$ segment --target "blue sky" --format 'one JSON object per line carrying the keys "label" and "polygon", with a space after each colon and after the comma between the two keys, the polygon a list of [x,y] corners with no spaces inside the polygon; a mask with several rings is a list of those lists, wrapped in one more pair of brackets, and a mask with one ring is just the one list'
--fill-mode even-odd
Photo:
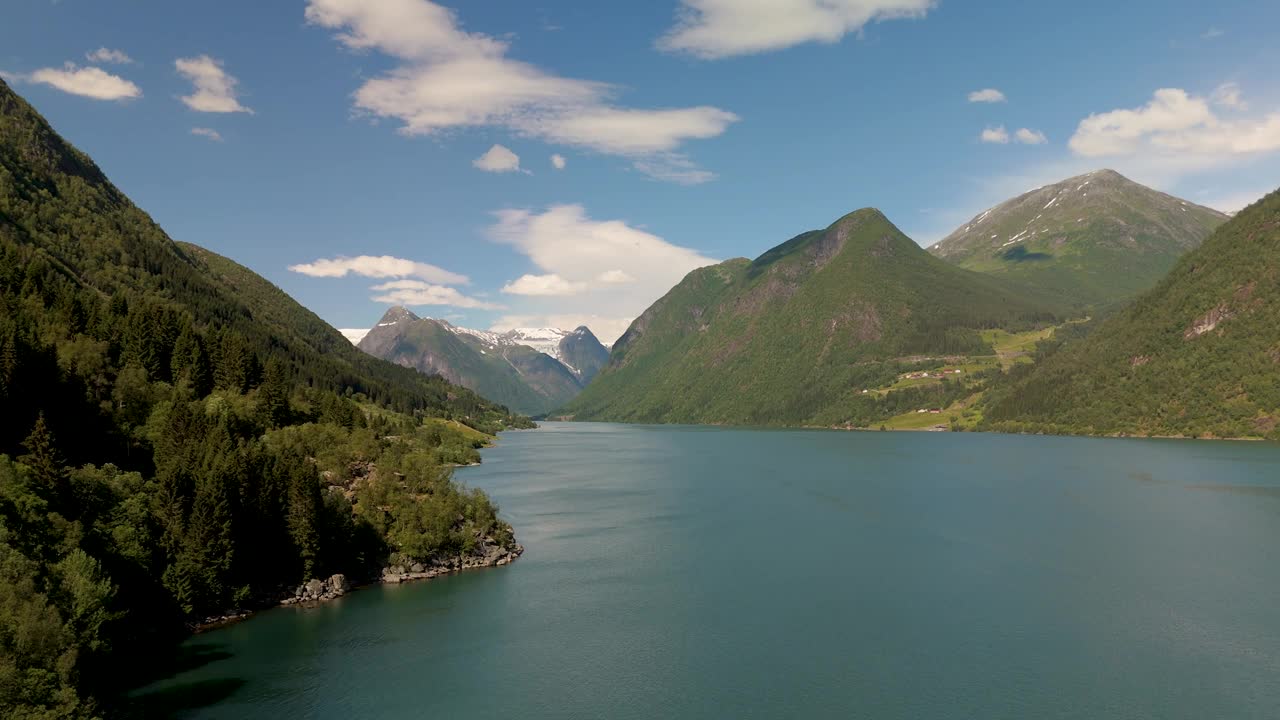
{"label": "blue sky", "polygon": [[471,327],[590,324],[606,342],[693,266],[731,257],[750,256],[862,206],[877,206],[920,244],[929,244],[989,206],[1037,185],[1105,166],[1198,203],[1232,210],[1280,185],[1280,2],[961,2],[957,0],[650,0],[644,2],[351,0],[195,3],[14,0],[0,25],[0,68],[5,78],[175,238],[203,245],[255,269],[337,327],[368,327],[392,300]]}

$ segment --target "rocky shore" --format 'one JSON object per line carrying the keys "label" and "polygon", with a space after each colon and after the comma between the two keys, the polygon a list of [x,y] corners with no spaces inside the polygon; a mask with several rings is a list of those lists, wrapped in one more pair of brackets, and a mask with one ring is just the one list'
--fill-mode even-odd
{"label": "rocky shore", "polygon": [[503,566],[513,561],[524,552],[523,546],[516,544],[513,548],[508,549],[495,545],[482,545],[482,553],[477,555],[463,555],[433,560],[427,563],[412,563],[408,565],[395,565],[383,568],[380,582],[396,584],[404,582],[434,578],[439,576],[474,568]]}
{"label": "rocky shore", "polygon": [[[352,585],[344,574],[335,574],[326,579],[313,578],[280,596],[262,602],[262,608],[277,606],[312,606],[339,598],[356,589],[379,583],[397,584],[434,578],[476,568],[506,566],[524,553],[524,546],[517,544],[508,549],[486,539],[474,553],[432,559],[428,561],[393,565],[383,568],[380,576],[369,582]],[[200,632],[247,619],[255,613],[251,610],[239,610],[221,615],[208,617],[191,627],[192,632]]]}

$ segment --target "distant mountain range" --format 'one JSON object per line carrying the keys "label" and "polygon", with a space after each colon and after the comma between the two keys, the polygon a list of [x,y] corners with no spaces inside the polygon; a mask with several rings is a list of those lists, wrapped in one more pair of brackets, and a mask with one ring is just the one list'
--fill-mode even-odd
{"label": "distant mountain range", "polygon": [[1026,328],[1060,320],[1068,314],[1067,304],[1053,294],[1006,279],[965,270],[934,257],[901,232],[880,211],[868,208],[849,214],[823,230],[804,233],[752,260],[739,258],[694,271],[635,320],[614,347],[610,362],[591,385],[561,412],[574,419],[649,422],[819,425],[865,424],[888,411],[882,395],[861,392],[887,384],[920,358],[972,354],[995,355],[981,331],[990,328]]}
{"label": "distant mountain range", "polygon": [[1184,253],[1198,246],[1218,226],[1229,218],[1226,214],[1150,189],[1105,168],[1032,190],[986,210],[929,248],[932,255],[965,268],[1033,283],[1078,304],[1100,306],[1126,300],[1152,287]]}
{"label": "distant mountain range", "polygon": [[987,428],[1011,431],[1280,438],[1280,259],[1280,194],[1279,190],[1236,214],[1197,249],[1184,256],[1158,285],[1083,339],[1068,343],[994,390],[985,412]]}
{"label": "distant mountain range", "polygon": [[[1030,191],[985,211],[926,251],[921,249],[873,208],[851,213],[824,230],[806,232],[752,260],[736,259],[693,272],[640,316],[616,344],[609,363],[590,387],[556,414],[583,420],[874,427],[906,411],[942,415],[942,407],[965,412],[951,423],[971,422],[991,381],[1001,386],[1007,369],[1030,360],[1036,342],[1052,336],[1061,320],[1110,313],[1157,283],[1185,252],[1199,246],[1228,216],[1139,185],[1110,170],[1100,170]],[[1075,321],[1065,328],[1078,335],[1089,326]]]}
{"label": "distant mountain range", "polygon": [[359,348],[370,354],[428,374],[435,374],[465,387],[523,413],[539,415],[559,407],[573,398],[592,380],[608,360],[609,352],[585,325],[572,331],[555,328],[522,328],[500,333],[459,327],[441,319],[421,318],[405,308],[397,306],[390,309],[374,327],[357,335],[357,331],[343,331],[349,339],[355,338]]}

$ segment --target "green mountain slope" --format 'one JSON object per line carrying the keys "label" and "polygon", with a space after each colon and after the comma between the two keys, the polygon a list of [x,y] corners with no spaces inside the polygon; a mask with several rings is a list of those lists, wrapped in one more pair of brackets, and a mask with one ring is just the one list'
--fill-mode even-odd
{"label": "green mountain slope", "polygon": [[533,415],[543,414],[575,397],[581,389],[578,378],[559,361],[527,346],[506,341],[502,335],[461,332],[444,321],[418,317],[404,307],[392,307],[357,346],[366,353],[427,374],[434,374],[502,403],[516,411]]}
{"label": "green mountain slope", "polygon": [[1129,299],[1155,285],[1184,253],[1200,244],[1228,216],[1215,210],[1193,204],[1135,183],[1111,170],[1100,170],[1032,190],[983,212],[928,249],[933,255],[965,268],[1030,282],[1083,305],[1104,305]]}
{"label": "green mountain slope", "polygon": [[[462,488],[451,480],[450,464],[475,461],[488,433],[529,422],[463,388],[368,356],[260,276],[215,253],[173,242],[84,155],[64,141],[30,106],[0,81],[0,717],[87,717],[118,716],[121,694],[148,672],[172,667],[171,643],[204,619],[274,604],[308,578],[368,580],[389,562],[487,562],[500,553],[518,552],[510,527],[483,493]],[[132,716],[167,716],[167,710],[142,706]]]}
{"label": "green mountain slope", "polygon": [[985,412],[990,429],[1083,433],[1245,437],[1280,437],[1275,429],[1280,421],[1280,192],[1275,192],[1234,216],[1197,249],[1185,256],[1159,285],[1082,340],[1067,344],[993,394]]}
{"label": "green mountain slope", "polygon": [[614,346],[609,364],[562,413],[580,420],[758,424],[863,424],[886,412],[860,390],[892,383],[904,365],[925,356],[995,354],[978,332],[985,327],[1027,327],[1058,318],[1063,308],[1031,291],[992,277],[963,270],[934,258],[899,231],[878,210],[866,209],[849,214],[824,230],[804,233],[751,261],[741,258],[696,270],[640,316]]}

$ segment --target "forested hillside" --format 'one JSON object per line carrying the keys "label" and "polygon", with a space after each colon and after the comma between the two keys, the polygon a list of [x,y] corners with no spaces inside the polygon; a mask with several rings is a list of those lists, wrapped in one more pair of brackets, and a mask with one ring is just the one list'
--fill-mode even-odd
{"label": "forested hillside", "polygon": [[170,643],[206,615],[267,604],[304,579],[339,572],[363,579],[389,561],[473,552],[479,543],[515,541],[488,498],[452,483],[449,465],[474,460],[488,433],[527,421],[463,388],[365,355],[270,283],[225,258],[193,246],[176,244],[107,180],[91,160],[61,139],[31,107],[0,81],[0,715],[7,717],[91,717],[118,709],[115,693],[167,659]]}
{"label": "forested hillside", "polygon": [[608,366],[562,413],[575,419],[650,422],[866,426],[910,409],[946,405],[975,391],[963,383],[950,382],[900,393],[871,392],[894,384],[902,373],[941,366],[951,359],[996,353],[981,331],[994,328],[1025,329],[1046,326],[1066,317],[1065,304],[1028,287],[958,268],[929,255],[878,211],[868,208],[848,214],[824,230],[806,232],[752,260],[736,259],[694,271],[641,315],[615,345]]}
{"label": "forested hillside", "polygon": [[985,413],[986,428],[1009,431],[1280,438],[1280,389],[1280,192],[1275,192],[1237,214],[1194,251],[1184,257],[1159,285],[1083,339],[1048,349],[1040,363],[1019,370],[991,394]]}

